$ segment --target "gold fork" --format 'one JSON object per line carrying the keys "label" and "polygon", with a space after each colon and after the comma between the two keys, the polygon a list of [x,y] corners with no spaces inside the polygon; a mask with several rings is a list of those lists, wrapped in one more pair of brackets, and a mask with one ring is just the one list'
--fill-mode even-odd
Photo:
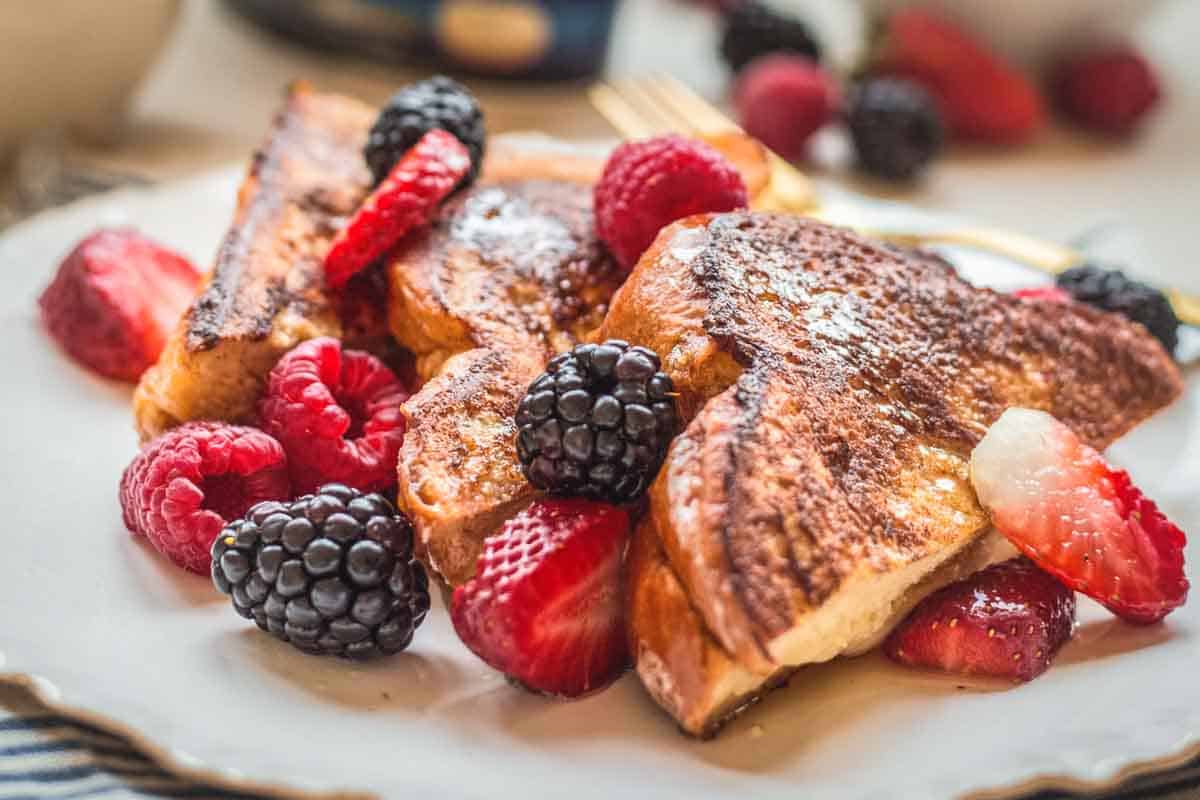
{"label": "gold fork", "polygon": [[[767,150],[768,185],[755,199],[754,208],[792,212],[855,228],[879,238],[906,245],[951,244],[995,254],[1053,275],[1081,261],[1083,256],[1070,248],[1024,235],[999,229],[977,226],[966,226],[923,232],[872,229],[837,207],[823,207],[809,178],[777,154]],[[591,86],[589,96],[593,105],[625,138],[642,138],[669,132],[705,136],[742,131],[731,119],[677,79],[667,75],[637,80],[616,80]],[[1192,296],[1175,289],[1168,289],[1166,293],[1180,320],[1191,325],[1200,325],[1200,297]]]}

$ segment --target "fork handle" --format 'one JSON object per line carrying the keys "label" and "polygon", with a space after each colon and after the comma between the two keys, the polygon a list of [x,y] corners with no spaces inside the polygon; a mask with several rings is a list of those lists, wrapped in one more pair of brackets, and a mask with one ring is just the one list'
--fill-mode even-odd
{"label": "fork handle", "polygon": [[[1014,232],[992,228],[968,226],[917,233],[871,229],[851,223],[851,226],[865,233],[891,242],[912,246],[935,244],[948,244],[965,247],[1000,256],[1050,274],[1057,274],[1080,262],[1083,257],[1076,251],[1063,246]],[[1164,292],[1180,321],[1191,326],[1200,326],[1200,297],[1191,296],[1174,288]],[[837,222],[831,215],[817,214],[828,221]]]}
{"label": "fork handle", "polygon": [[968,226],[919,233],[886,231],[871,231],[872,235],[895,242],[914,245],[931,244],[949,244],[986,252],[1004,257],[1050,274],[1057,274],[1080,262],[1083,258],[1078,252],[1063,246],[1014,232],[992,228]]}
{"label": "fork handle", "polygon": [[[910,236],[917,243],[938,243],[958,245],[999,255],[1051,274],[1057,274],[1082,261],[1083,255],[1067,247],[1013,232],[989,228],[967,227]],[[1188,295],[1177,289],[1167,289],[1165,294],[1180,321],[1186,325],[1200,326],[1200,297]],[[890,233],[883,233],[882,237],[895,241],[896,237]]]}

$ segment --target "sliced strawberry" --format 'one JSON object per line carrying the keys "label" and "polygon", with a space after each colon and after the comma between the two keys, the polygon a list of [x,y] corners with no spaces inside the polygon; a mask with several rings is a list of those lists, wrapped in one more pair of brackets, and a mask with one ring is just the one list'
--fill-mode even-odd
{"label": "sliced strawberry", "polygon": [[395,165],[378,187],[369,195],[349,222],[336,236],[325,259],[326,282],[330,287],[339,287],[397,243],[410,231],[427,223],[433,216],[442,201],[453,192],[470,170],[471,164],[469,152],[457,138],[444,130],[434,129],[425,134]]}
{"label": "sliced strawberry", "polygon": [[1024,299],[1051,302],[1068,302],[1073,299],[1071,294],[1065,290],[1053,285],[1022,288],[1014,291],[1013,296]]}
{"label": "sliced strawberry", "polygon": [[629,530],[627,512],[612,505],[576,499],[538,500],[486,540],[474,579],[454,591],[450,618],[463,642],[485,662],[535,691],[573,698],[603,687],[616,678],[628,662],[620,592],[620,570]]}
{"label": "sliced strawberry", "polygon": [[925,86],[938,100],[949,127],[958,137],[1007,145],[1024,141],[1040,126],[1044,118],[1043,102],[1035,86],[1021,74],[960,28],[929,10],[912,8],[899,10],[888,17],[873,71],[911,79]]}
{"label": "sliced strawberry", "polygon": [[1132,483],[1127,473],[1109,465],[1100,454],[1079,440],[1071,430],[1045,412],[1011,408],[1000,417],[973,452],[971,462],[972,479],[980,501],[989,511],[996,527],[1039,566],[1074,589],[1092,597],[1125,620],[1147,624],[1156,622],[1186,601],[1189,585],[1184,573],[1185,534],[1171,522]]}
{"label": "sliced strawberry", "polygon": [[1073,592],[1025,558],[1016,558],[993,566],[938,591],[926,598],[886,640],[884,650],[890,658],[906,665],[935,668],[952,673],[982,675],[1028,681],[1043,673],[1073,631],[1076,606]]}
{"label": "sliced strawberry", "polygon": [[158,359],[169,335],[198,288],[203,274],[191,262],[133,229],[102,229],[82,240],[60,265],[55,277],[39,298],[43,322],[48,331],[71,356],[95,372],[108,377],[133,382]]}

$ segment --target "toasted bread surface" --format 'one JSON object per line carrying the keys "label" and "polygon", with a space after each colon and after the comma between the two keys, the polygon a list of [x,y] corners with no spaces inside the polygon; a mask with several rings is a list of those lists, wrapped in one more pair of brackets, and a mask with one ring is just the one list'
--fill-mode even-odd
{"label": "toasted bread surface", "polygon": [[[754,704],[772,690],[785,684],[798,667],[782,666],[765,675],[740,665],[713,639],[667,559],[656,530],[653,515],[647,515],[635,532],[626,561],[626,612],[629,622],[630,650],[642,683],[658,704],[674,717],[684,732],[701,737],[714,736],[727,721]],[[862,637],[857,646],[841,655],[854,656],[870,650],[926,596],[989,565],[1016,556],[1016,548],[992,530],[931,571],[897,597],[887,599],[887,611],[875,611],[883,620],[873,635]],[[856,620],[873,616],[869,614],[856,614]]]}
{"label": "toasted bread surface", "polygon": [[400,504],[417,526],[425,561],[451,585],[460,585],[473,577],[481,542],[534,497],[533,489],[523,476],[515,454],[515,413],[518,400],[546,363],[540,355],[504,349],[476,348],[451,356],[433,378],[405,404],[408,427],[399,459]]}
{"label": "toasted bread surface", "polygon": [[[250,416],[267,374],[282,354],[302,340],[322,335],[347,336],[352,344],[382,344],[386,333],[385,321],[358,294],[370,293],[365,285],[337,295],[325,289],[322,268],[323,255],[344,218],[353,212],[367,191],[369,176],[360,152],[374,113],[370,107],[351,98],[313,92],[302,84],[292,88],[265,142],[254,157],[239,192],[235,218],[219,250],[207,283],[172,335],[157,364],[145,373],[134,396],[135,425],[144,440],[189,419],[244,420]],[[350,325],[343,325],[343,312],[354,315]]]}
{"label": "toasted bread surface", "polygon": [[449,202],[433,225],[401,250],[388,266],[391,329],[398,342],[415,353],[418,372],[427,382],[403,407],[409,425],[399,461],[399,505],[413,520],[426,560],[452,585],[471,578],[483,539],[534,496],[516,461],[514,415],[521,396],[555,353],[568,349],[599,325],[621,276],[593,233],[590,180],[601,163],[540,145],[528,150],[509,143],[492,149],[480,183]]}
{"label": "toasted bread surface", "polygon": [[[841,230],[796,217],[735,213],[687,220],[665,229],[615,299],[598,337],[618,337],[655,348],[680,392],[681,411],[692,420],[674,443],[651,493],[652,524],[664,558],[655,575],[668,567],[697,619],[726,657],[767,686],[780,671],[860,649],[880,636],[899,598],[976,542],[988,524],[969,484],[966,463],[973,445],[1005,408],[1015,405],[1048,409],[1095,445],[1102,447],[1179,395],[1182,380],[1170,358],[1144,328],[1078,304],[1036,304],[967,285],[938,259],[914,256]],[[663,608],[678,607],[679,600],[631,585],[631,632],[644,680],[663,684],[661,665],[673,662],[639,637]],[[734,700],[714,697],[694,708],[685,727],[707,730]],[[690,668],[701,674],[720,658],[701,647]]]}

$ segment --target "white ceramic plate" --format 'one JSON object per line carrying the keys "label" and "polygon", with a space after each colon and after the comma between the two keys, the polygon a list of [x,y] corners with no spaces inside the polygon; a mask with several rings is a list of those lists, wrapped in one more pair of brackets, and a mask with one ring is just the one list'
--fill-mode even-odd
{"label": "white ceramic plate", "polygon": [[[459,644],[438,601],[408,654],[364,667],[303,655],[247,626],[204,579],[178,571],[123,531],[117,500],[118,477],[136,449],[125,387],[95,379],[62,356],[38,328],[34,298],[74,241],[101,224],[131,223],[203,263],[209,261],[230,216],[238,173],[227,171],[187,182],[114,194],[49,213],[0,238],[0,485],[4,533],[0,545],[0,670],[30,677],[51,704],[97,713],[150,745],[173,767],[239,786],[311,790],[367,790],[387,796],[473,797],[732,797],[927,798],[1045,786],[1099,786],[1131,770],[1178,761],[1200,744],[1200,600],[1151,629],[1126,626],[1088,602],[1081,605],[1079,633],[1044,678],[1007,690],[964,689],[954,680],[900,669],[875,655],[808,669],[709,743],[689,740],[646,698],[634,676],[583,702],[554,703],[512,688]],[[1193,373],[1186,398],[1113,449],[1113,454],[1181,525],[1200,536],[1200,393]],[[956,258],[970,278],[1010,287],[1031,278],[996,262],[962,253]],[[913,211],[865,206],[863,211],[915,226],[938,221]]]}

